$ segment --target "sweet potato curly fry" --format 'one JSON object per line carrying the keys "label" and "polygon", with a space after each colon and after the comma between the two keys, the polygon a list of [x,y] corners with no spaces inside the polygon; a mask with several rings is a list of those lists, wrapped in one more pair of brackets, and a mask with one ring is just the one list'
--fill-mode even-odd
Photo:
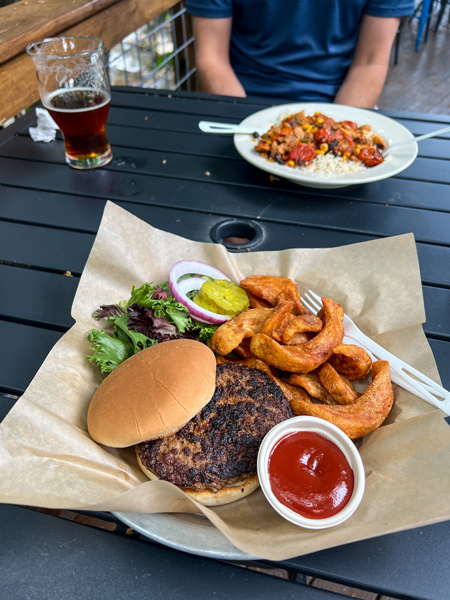
{"label": "sweet potato curly fry", "polygon": [[216,355],[216,365],[218,365],[228,363],[232,363],[237,362],[235,363],[240,363],[240,360],[236,361],[234,361],[225,357],[221,355]]}
{"label": "sweet potato curly fry", "polygon": [[370,433],[379,427],[387,417],[393,404],[394,396],[390,379],[390,369],[388,361],[375,361],[372,366],[372,382],[356,403],[347,405],[327,406],[314,403],[310,400],[306,401],[299,399],[291,401],[291,407],[295,415],[307,415],[319,417],[329,421],[338,427],[352,439],[359,438]]}
{"label": "sweet potato curly fry", "polygon": [[234,350],[238,355],[244,358],[250,358],[254,356],[250,349],[250,338],[248,337],[249,338],[244,338],[241,342]]}
{"label": "sweet potato curly fry", "polygon": [[328,362],[342,375],[346,376],[350,381],[354,381],[362,379],[369,373],[372,365],[372,360],[368,353],[362,348],[358,346],[349,344],[341,344],[333,348],[333,352]]}
{"label": "sweet potato curly fry", "polygon": [[302,389],[296,386],[290,384],[277,377],[274,376],[274,380],[279,386],[282,390],[289,402],[291,406],[298,401],[309,401],[309,397],[307,393]]}
{"label": "sweet potato curly fry", "polygon": [[296,333],[313,332],[319,332],[323,328],[323,324],[322,320],[311,313],[312,314],[305,314],[294,316],[289,322],[284,329],[282,337],[282,343],[288,344],[292,338]]}
{"label": "sweet potato curly fry", "polygon": [[240,283],[241,288],[259,298],[261,298],[267,301],[273,306],[275,306],[277,298],[283,290],[296,288],[294,289],[298,291],[296,285],[292,280],[283,277],[259,275],[254,275],[243,279]]}
{"label": "sweet potato curly fry", "polygon": [[282,345],[266,335],[256,332],[251,339],[250,348],[253,354],[267,363],[283,370],[298,373],[307,373],[315,369],[326,361],[330,356],[334,347],[341,343],[344,335],[343,320],[343,311],[340,305],[327,298],[322,298],[324,309],[324,325],[321,331],[312,339],[302,345]]}
{"label": "sweet potato curly fry", "polygon": [[295,305],[295,314],[310,314],[310,311],[302,305],[299,291],[294,281],[283,277],[254,275],[243,279],[240,283],[240,287],[255,297],[262,299],[270,303],[271,306],[275,306],[285,301],[293,301]]}
{"label": "sweet potato curly fry", "polygon": [[258,308],[254,309],[247,309],[229,321],[226,322],[215,331],[210,341],[210,348],[216,353],[222,355],[227,355],[237,347],[246,338],[258,333],[265,322],[274,309],[272,308]]}
{"label": "sweet potato curly fry", "polygon": [[[286,341],[286,345],[297,345],[302,344],[308,342],[310,338],[308,336],[306,333],[295,333],[291,339],[287,342]],[[281,335],[278,340],[275,336],[276,335],[272,335],[272,337],[281,343],[284,343],[282,337]]]}
{"label": "sweet potato curly fry", "polygon": [[328,361],[319,367],[318,372],[318,376],[319,380],[323,386],[337,403],[342,405],[351,404],[357,401],[361,395],[354,389],[349,380],[346,381]]}
{"label": "sweet potato curly fry", "polygon": [[281,329],[282,331],[288,325],[291,313],[294,307],[294,302],[289,301],[285,301],[275,307],[264,323],[260,330],[260,333],[272,337],[273,332]]}
{"label": "sweet potato curly fry", "polygon": [[295,305],[293,312],[297,315],[312,315],[311,311],[302,305],[300,294],[296,286],[294,288],[290,288],[281,292],[277,297],[275,304],[287,301],[293,301]]}
{"label": "sweet potato curly fry", "polygon": [[307,391],[309,395],[328,405],[336,405],[337,403],[320,381],[318,375],[315,373],[308,373],[306,374],[292,374],[289,378],[289,383],[303,388]]}
{"label": "sweet potato curly fry", "polygon": [[249,300],[249,304],[250,308],[272,308],[272,306],[268,301],[261,298],[259,298],[247,290],[245,290],[247,294]]}

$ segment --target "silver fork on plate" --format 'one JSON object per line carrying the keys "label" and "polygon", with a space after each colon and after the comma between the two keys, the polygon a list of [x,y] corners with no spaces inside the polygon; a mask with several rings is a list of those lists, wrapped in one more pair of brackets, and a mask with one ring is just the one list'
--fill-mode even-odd
{"label": "silver fork on plate", "polygon": [[426,134],[410,139],[400,142],[398,142],[385,149],[382,153],[384,157],[394,149],[400,146],[402,146],[410,143],[417,142],[446,133],[450,131],[450,127],[445,127],[445,128]]}
{"label": "silver fork on plate", "polygon": [[[375,342],[361,331],[348,315],[344,314],[344,318],[343,323],[346,337],[352,340],[379,359],[389,361],[391,372],[391,380],[395,383],[433,405],[439,408],[448,415],[450,415],[450,393],[434,381],[392,354]],[[301,300],[305,307],[315,314],[322,308],[321,297],[310,290],[302,296]]]}

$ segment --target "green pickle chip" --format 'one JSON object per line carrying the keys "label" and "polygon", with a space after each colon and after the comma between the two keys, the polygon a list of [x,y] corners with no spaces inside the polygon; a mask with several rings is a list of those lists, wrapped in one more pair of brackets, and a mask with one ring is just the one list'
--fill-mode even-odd
{"label": "green pickle chip", "polygon": [[214,313],[229,316],[235,316],[249,307],[248,297],[245,291],[236,284],[227,280],[215,280],[211,281],[205,281],[198,293],[192,300],[201,307]]}

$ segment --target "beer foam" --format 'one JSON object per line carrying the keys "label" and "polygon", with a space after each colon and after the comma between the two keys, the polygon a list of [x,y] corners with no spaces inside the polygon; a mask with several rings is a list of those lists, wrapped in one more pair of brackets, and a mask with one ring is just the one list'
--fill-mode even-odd
{"label": "beer foam", "polygon": [[[66,113],[71,112],[84,112],[98,109],[104,106],[110,102],[110,93],[106,90],[96,90],[91,88],[76,87],[72,88],[61,88],[49,94],[43,102],[44,106],[48,109],[55,112],[62,112]],[[104,101],[93,106],[77,107],[74,108],[70,107],[66,108],[54,106],[51,102],[54,97],[65,95],[71,95],[75,96],[78,93],[100,94],[106,97]]]}

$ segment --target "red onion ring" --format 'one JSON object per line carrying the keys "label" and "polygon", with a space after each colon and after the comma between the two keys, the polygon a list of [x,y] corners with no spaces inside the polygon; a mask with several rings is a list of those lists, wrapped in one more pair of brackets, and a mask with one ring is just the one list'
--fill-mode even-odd
{"label": "red onion ring", "polygon": [[199,289],[205,281],[199,277],[191,277],[178,282],[178,278],[190,273],[198,275],[206,275],[214,279],[222,279],[232,281],[226,274],[206,263],[198,261],[190,261],[186,260],[175,263],[170,270],[169,275],[169,284],[172,295],[182,304],[188,309],[191,316],[195,320],[205,324],[220,324],[231,319],[233,317],[214,313],[201,307],[188,298],[186,294],[192,290]]}

